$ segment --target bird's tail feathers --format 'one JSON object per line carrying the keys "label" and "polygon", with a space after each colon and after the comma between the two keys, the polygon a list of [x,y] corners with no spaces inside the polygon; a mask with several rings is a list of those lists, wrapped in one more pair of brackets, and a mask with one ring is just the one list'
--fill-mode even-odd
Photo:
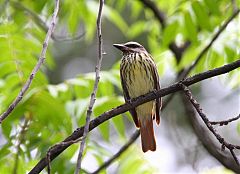
{"label": "bird's tail feathers", "polygon": [[145,152],[149,150],[154,151],[156,150],[156,143],[154,134],[153,125],[153,121],[152,116],[146,116],[148,117],[144,117],[140,118],[140,132],[141,136],[142,148],[143,152]]}

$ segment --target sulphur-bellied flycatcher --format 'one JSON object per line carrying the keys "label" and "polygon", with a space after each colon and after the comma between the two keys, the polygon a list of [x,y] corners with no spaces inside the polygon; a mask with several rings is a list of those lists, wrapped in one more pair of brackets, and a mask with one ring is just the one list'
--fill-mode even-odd
{"label": "sulphur-bellied flycatcher", "polygon": [[[131,99],[147,93],[154,90],[159,90],[160,88],[159,78],[156,65],[155,64],[152,57],[146,50],[143,46],[136,42],[128,42],[124,44],[114,44],[113,46],[117,48],[122,51],[123,55],[121,60],[120,71],[121,82],[123,90],[124,97],[126,102],[129,102]],[[156,119],[157,124],[161,123],[160,122],[161,97],[157,99],[146,103],[145,103],[130,110],[130,112],[137,127],[140,128],[141,140],[143,153],[149,150],[154,151],[156,150],[156,143],[154,135],[153,124],[153,119],[157,118]]]}

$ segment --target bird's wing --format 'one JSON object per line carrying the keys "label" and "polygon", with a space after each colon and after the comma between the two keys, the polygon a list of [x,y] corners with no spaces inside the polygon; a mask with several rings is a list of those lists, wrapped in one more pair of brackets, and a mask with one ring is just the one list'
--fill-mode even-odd
{"label": "bird's wing", "polygon": [[[121,83],[122,85],[124,98],[126,102],[129,102],[131,98],[130,98],[126,85],[125,81],[124,81],[122,72],[120,70],[121,76],[120,75],[121,79]],[[129,111],[131,114],[133,118],[134,122],[136,126],[137,127],[141,126],[139,124],[139,122],[135,108],[132,109],[129,110]]]}
{"label": "bird's wing", "polygon": [[[160,90],[160,83],[159,76],[158,74],[156,65],[153,63],[151,67],[152,69],[152,74],[154,82],[154,87],[156,90]],[[157,98],[156,101],[156,121],[158,125],[160,122],[160,112],[162,105],[162,98],[160,97],[161,98]]]}

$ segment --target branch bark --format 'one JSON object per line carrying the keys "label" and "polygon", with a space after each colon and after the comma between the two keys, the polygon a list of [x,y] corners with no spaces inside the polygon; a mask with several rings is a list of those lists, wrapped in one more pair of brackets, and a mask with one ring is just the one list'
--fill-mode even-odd
{"label": "branch bark", "polygon": [[55,8],[52,17],[51,24],[49,28],[44,41],[43,44],[39,59],[37,63],[33,69],[28,79],[20,91],[18,95],[5,112],[1,114],[0,119],[0,124],[1,124],[3,120],[7,118],[11,112],[15,109],[18,104],[22,99],[25,93],[26,93],[30,86],[36,74],[45,60],[45,57],[49,41],[54,30],[56,24],[57,16],[59,8],[59,0],[56,0],[55,4]]}
{"label": "branch bark", "polygon": [[[89,132],[90,131],[104,122],[110,119],[115,116],[125,112],[132,108],[157,98],[165,96],[171,93],[178,92],[176,91],[182,90],[178,83],[176,83],[172,85],[162,89],[158,91],[154,91],[149,93],[145,95],[140,96],[134,99],[133,99],[131,103],[126,103],[115,108],[102,114],[90,122],[89,128]],[[212,70],[207,71],[185,79],[181,81],[181,83],[187,86],[189,86],[199,82],[206,79],[223,74],[227,73],[231,71],[240,67],[240,60],[238,60],[234,62]],[[43,157],[38,163],[29,173],[30,174],[35,174],[39,173],[47,166],[48,162],[46,157]],[[72,141],[78,139],[83,136],[84,127],[83,127],[76,129],[72,134],[63,141],[64,142]],[[70,146],[68,143],[67,145],[63,145],[58,148],[55,148],[55,151],[51,153],[50,157],[50,161],[54,159],[66,149]]]}

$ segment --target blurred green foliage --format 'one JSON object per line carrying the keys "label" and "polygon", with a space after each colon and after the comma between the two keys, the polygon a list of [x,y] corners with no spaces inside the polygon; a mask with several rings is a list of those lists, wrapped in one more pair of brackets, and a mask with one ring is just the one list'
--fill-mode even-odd
{"label": "blurred green foliage", "polygon": [[[13,171],[17,154],[18,162],[17,173],[25,173],[32,168],[40,158],[46,154],[48,148],[67,137],[77,126],[84,125],[86,112],[94,82],[95,73],[82,74],[75,78],[67,80],[57,85],[49,84],[45,69],[55,68],[50,46],[47,53],[45,64],[37,74],[30,88],[22,101],[8,118],[2,123],[1,132],[5,140],[1,142],[0,155],[0,173],[9,173],[9,170]],[[103,16],[103,21],[107,20],[116,26],[128,40],[136,40],[140,36],[146,36],[145,45],[155,58],[160,74],[164,74],[167,66],[176,72],[191,64],[199,53],[209,42],[222,23],[233,13],[231,1],[227,0],[193,0],[189,1],[183,0],[164,0],[154,1],[159,8],[166,13],[166,28],[162,28],[152,12],[139,1],[115,0],[106,0]],[[43,0],[39,1],[24,0],[18,1],[8,1],[0,0],[0,7],[0,113],[4,112],[17,95],[36,63],[41,50],[47,27],[49,23],[54,6],[54,1]],[[87,1],[81,0],[66,0],[61,2],[58,23],[66,25],[70,34],[74,37],[80,25],[84,27],[86,33],[84,37],[87,43],[92,42],[96,32],[96,20],[98,9],[98,1],[91,0]],[[200,72],[209,69],[231,62],[239,58],[240,48],[239,40],[240,34],[238,16],[227,28],[209,50],[192,73]],[[123,103],[123,97],[118,95],[121,90],[119,78],[119,62],[111,70],[101,72],[101,78],[93,113],[94,117]],[[137,152],[131,147],[126,153],[131,153],[131,158],[127,158],[124,154],[118,161],[118,173],[140,173],[155,172],[152,166],[144,167],[145,162],[143,158],[138,158]],[[98,127],[104,141],[109,144],[112,126],[122,141],[126,141],[124,118],[120,116],[114,118]],[[53,171],[68,173],[73,173],[75,164],[69,161],[77,151],[78,145],[74,145],[53,162]],[[176,63],[174,56],[168,49],[169,44],[174,41],[178,46],[185,41],[191,41],[190,45],[179,64]],[[98,144],[89,142],[88,150],[92,153],[100,165],[112,154]],[[233,87],[240,83],[240,75],[231,71],[229,80]],[[23,124],[27,120],[28,125],[25,132],[20,136]],[[132,15],[125,16],[126,11]],[[101,30],[110,30],[108,27]]]}

